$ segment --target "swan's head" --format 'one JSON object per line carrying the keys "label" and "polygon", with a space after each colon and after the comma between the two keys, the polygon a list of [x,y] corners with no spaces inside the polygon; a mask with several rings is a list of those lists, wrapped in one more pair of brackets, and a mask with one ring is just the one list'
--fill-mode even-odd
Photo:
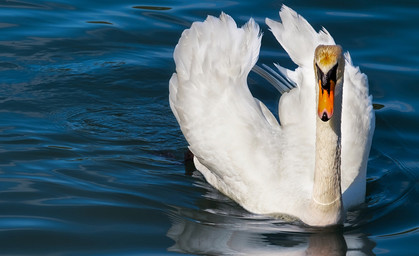
{"label": "swan's head", "polygon": [[344,66],[344,59],[342,53],[342,48],[338,45],[320,45],[315,49],[314,62],[314,66],[316,79],[316,83],[318,95],[318,117],[325,122],[330,120],[334,113],[335,105],[335,95],[337,91],[341,92],[342,81]]}

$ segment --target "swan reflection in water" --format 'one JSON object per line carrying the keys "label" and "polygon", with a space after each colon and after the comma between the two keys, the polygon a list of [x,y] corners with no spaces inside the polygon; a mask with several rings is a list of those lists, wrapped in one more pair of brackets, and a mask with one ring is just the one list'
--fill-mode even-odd
{"label": "swan reflection in water", "polygon": [[255,215],[247,212],[214,189],[202,180],[197,185],[207,190],[206,195],[197,201],[198,209],[174,207],[170,215],[172,225],[166,235],[176,243],[167,250],[177,252],[194,254],[211,255],[314,255],[320,256],[337,255],[373,255],[374,242],[368,239],[367,235],[356,231],[345,231],[346,228],[311,228],[304,226],[299,222],[270,218],[265,216]]}

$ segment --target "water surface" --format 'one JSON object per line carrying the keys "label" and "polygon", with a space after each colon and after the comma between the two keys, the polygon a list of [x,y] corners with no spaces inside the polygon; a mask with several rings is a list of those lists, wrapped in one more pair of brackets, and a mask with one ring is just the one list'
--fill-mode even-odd
{"label": "water surface", "polygon": [[[54,0],[50,1],[0,1],[0,246],[2,255],[167,255],[180,253],[214,255],[243,253],[253,255],[304,255],[308,252],[314,255],[334,251],[339,255],[411,255],[418,251],[419,179],[419,113],[419,47],[418,19],[419,5],[414,1],[382,1],[378,3],[322,1],[284,1],[299,12],[317,29],[325,26],[338,43],[351,52],[353,60],[368,76],[376,110],[376,129],[369,161],[366,203],[348,214],[344,227],[338,230],[313,230],[291,223],[249,213],[210,187],[199,174],[185,175],[183,156],[187,146],[168,104],[168,80],[174,71],[173,50],[182,31],[196,21],[205,19],[208,14],[219,15],[221,11],[228,13],[241,25],[252,17],[259,23],[264,34],[259,62],[271,65],[274,61],[290,68],[294,66],[264,24],[265,17],[276,19],[282,2],[278,1],[87,1]],[[252,73],[248,82],[253,93],[275,113],[279,96],[268,83]]]}

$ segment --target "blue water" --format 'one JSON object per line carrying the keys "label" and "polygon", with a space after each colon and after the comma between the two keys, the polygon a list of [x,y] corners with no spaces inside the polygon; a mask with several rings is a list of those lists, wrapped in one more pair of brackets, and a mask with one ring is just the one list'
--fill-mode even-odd
{"label": "blue water", "polygon": [[[168,106],[168,80],[174,71],[173,50],[182,31],[196,21],[205,19],[208,14],[217,15],[222,11],[232,15],[240,25],[252,17],[260,24],[264,34],[259,62],[271,65],[275,61],[290,68],[294,66],[264,24],[264,17],[277,18],[282,1],[88,1],[84,0],[16,1],[0,1],[0,255],[168,255],[177,253],[212,255],[247,253],[251,255],[271,254],[276,255],[326,255],[332,250],[337,255],[415,255],[419,249],[419,100],[419,3],[415,1],[380,1],[375,3],[358,1],[284,1],[305,17],[317,29],[325,26],[338,43],[351,52],[353,60],[368,76],[376,110],[376,129],[369,161],[366,203],[350,213],[342,230],[315,230],[249,213],[210,187],[198,173],[185,175],[183,160],[187,145]],[[252,73],[248,82],[253,93],[275,112],[279,96],[268,83]]]}

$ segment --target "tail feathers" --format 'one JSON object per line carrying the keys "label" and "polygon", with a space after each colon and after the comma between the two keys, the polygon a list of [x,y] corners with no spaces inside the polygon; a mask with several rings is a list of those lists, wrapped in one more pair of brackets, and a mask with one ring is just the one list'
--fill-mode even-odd
{"label": "tail feathers", "polygon": [[279,13],[282,23],[267,18],[266,23],[278,41],[286,51],[294,62],[295,63],[300,66],[312,65],[315,49],[319,44],[332,45],[336,43],[324,27],[318,34],[305,19],[290,8],[284,5],[283,5]]}

